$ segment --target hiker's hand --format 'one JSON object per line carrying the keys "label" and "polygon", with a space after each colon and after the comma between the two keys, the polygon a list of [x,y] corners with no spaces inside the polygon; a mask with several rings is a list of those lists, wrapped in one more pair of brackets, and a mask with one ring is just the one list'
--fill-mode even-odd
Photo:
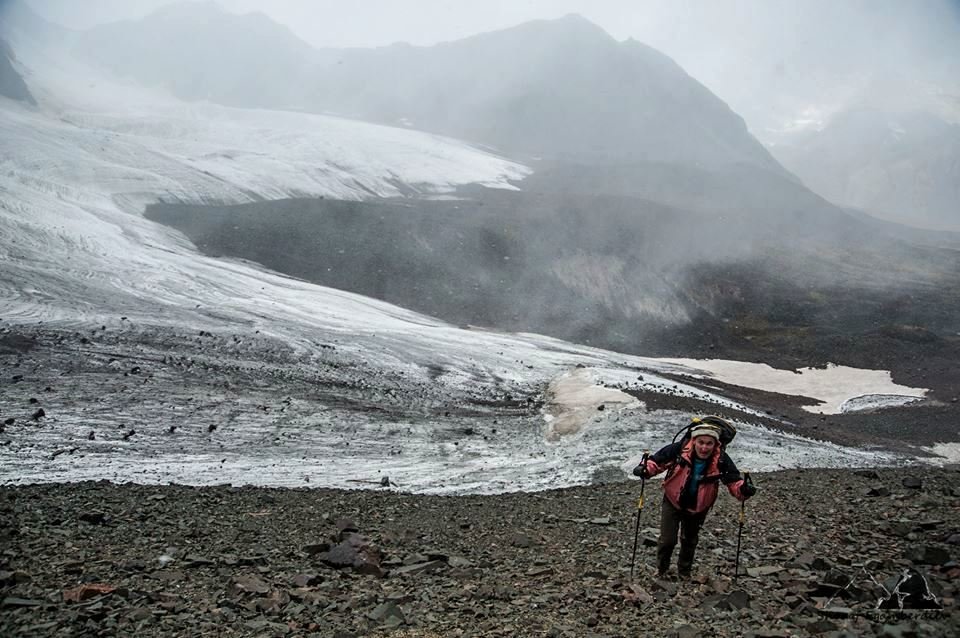
{"label": "hiker's hand", "polygon": [[638,464],[633,471],[633,475],[640,477],[644,479],[650,478],[646,462]]}
{"label": "hiker's hand", "polygon": [[751,483],[745,481],[741,487],[741,493],[745,498],[749,498],[755,495],[758,489]]}

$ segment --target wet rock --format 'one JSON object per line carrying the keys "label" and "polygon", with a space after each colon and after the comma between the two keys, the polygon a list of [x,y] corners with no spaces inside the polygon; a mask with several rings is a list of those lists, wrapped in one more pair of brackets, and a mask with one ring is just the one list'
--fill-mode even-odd
{"label": "wet rock", "polygon": [[256,611],[266,614],[279,614],[291,601],[290,595],[285,590],[271,590],[268,595],[255,601],[255,607]]}
{"label": "wet rock", "polygon": [[930,545],[915,545],[908,548],[905,553],[905,557],[912,562],[921,564],[940,565],[950,560],[949,552],[943,548]]}
{"label": "wet rock", "polygon": [[474,562],[468,559],[462,557],[456,556],[451,556],[448,560],[448,565],[452,568],[468,568],[473,566]]}
{"label": "wet rock", "polygon": [[811,569],[818,571],[827,571],[833,569],[834,565],[827,559],[822,557],[816,557],[810,565]]}
{"label": "wet rock", "polygon": [[338,568],[351,567],[359,558],[357,548],[348,542],[342,542],[330,548],[321,558],[323,562],[332,567]]}
{"label": "wet rock", "polygon": [[902,478],[902,484],[905,488],[912,489],[922,489],[923,483],[922,478],[911,476]]}
{"label": "wet rock", "polygon": [[678,591],[678,585],[674,582],[664,579],[657,579],[650,582],[650,589],[655,592],[664,592],[667,596],[672,597],[676,595]]}
{"label": "wet rock", "polygon": [[380,558],[379,551],[364,538],[356,534],[350,534],[345,541],[333,546],[326,552],[316,555],[327,565],[337,568],[350,568],[359,573],[383,577],[384,573],[380,565]]}
{"label": "wet rock", "polygon": [[323,542],[325,543],[318,543],[314,544],[306,545],[302,548],[307,555],[312,556],[325,552],[329,551],[331,546],[329,543]]}
{"label": "wet rock", "polygon": [[153,617],[153,613],[151,609],[143,607],[139,607],[134,609],[128,613],[127,617],[133,622],[138,623],[151,619]]}
{"label": "wet rock", "polygon": [[43,408],[39,408],[32,414],[31,418],[35,421],[40,420],[38,419],[43,418],[46,416],[46,412]]}
{"label": "wet rock", "polygon": [[404,624],[406,621],[403,611],[393,602],[387,601],[376,606],[368,615],[369,619],[387,626],[398,626]]}
{"label": "wet rock", "polygon": [[79,520],[88,523],[96,525],[103,525],[107,520],[107,515],[103,512],[98,512],[94,511],[92,512],[85,512],[79,515]]}
{"label": "wet rock", "polygon": [[244,593],[248,593],[265,594],[271,591],[271,587],[267,582],[256,576],[252,575],[243,575],[234,577],[231,581],[231,587],[235,592]]}
{"label": "wet rock", "polygon": [[872,469],[864,469],[860,470],[855,470],[854,473],[855,475],[866,478],[872,480],[880,480],[881,477],[877,471]]}
{"label": "wet rock", "polygon": [[529,536],[525,534],[519,533],[514,533],[511,538],[511,545],[515,547],[522,548],[528,548],[532,547],[535,543],[533,539]]}
{"label": "wet rock", "polygon": [[403,559],[402,563],[405,565],[413,565],[426,562],[430,560],[430,558],[424,554],[418,553],[408,555]]}
{"label": "wet rock", "polygon": [[885,497],[890,495],[889,489],[883,486],[877,486],[869,489],[865,492],[866,496],[873,497]]}
{"label": "wet rock", "polygon": [[28,582],[32,579],[28,573],[21,570],[15,571],[0,571],[0,587],[11,587],[23,583]]}
{"label": "wet rock", "polygon": [[750,607],[750,596],[745,590],[736,590],[725,595],[717,606],[718,608],[735,609],[745,609]]}
{"label": "wet rock", "polygon": [[347,535],[359,532],[359,527],[350,519],[342,518],[337,520],[336,525],[337,531],[338,529],[340,539],[343,540]]}
{"label": "wet rock", "polygon": [[659,533],[659,529],[655,528],[645,528],[641,531],[642,539],[642,545],[645,547],[656,547],[658,543]]}
{"label": "wet rock", "polygon": [[315,574],[298,574],[292,579],[292,583],[297,587],[302,588],[313,586],[322,582],[322,577]]}
{"label": "wet rock", "polygon": [[893,521],[886,526],[887,532],[891,535],[896,536],[901,538],[905,538],[913,531],[914,527],[912,523],[901,521]]}

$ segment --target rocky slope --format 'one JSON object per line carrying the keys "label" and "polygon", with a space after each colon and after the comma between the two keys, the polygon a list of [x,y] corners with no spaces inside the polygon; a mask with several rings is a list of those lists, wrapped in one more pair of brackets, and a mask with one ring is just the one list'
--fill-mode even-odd
{"label": "rocky slope", "polygon": [[[954,636],[960,624],[956,601],[960,585],[957,470],[793,471],[756,476],[761,492],[746,505],[739,578],[732,579],[740,507],[725,494],[704,527],[693,580],[654,579],[649,527],[657,525],[658,485],[647,485],[635,579],[629,575],[638,483],[619,483],[556,491],[468,497],[431,497],[384,491],[281,490],[220,487],[141,486],[94,483],[0,488],[1,588],[0,634],[23,636],[115,635],[328,636],[621,636],[647,634],[674,636]],[[916,571],[928,582],[931,610],[876,609],[908,568]]]}
{"label": "rocky slope", "polygon": [[34,105],[34,99],[22,77],[13,64],[16,60],[10,45],[4,40],[0,38],[0,96]]}
{"label": "rocky slope", "polygon": [[[625,173],[593,171],[610,180],[597,187],[616,194],[587,193],[589,178],[560,171],[535,174],[522,182],[524,193],[475,189],[452,201],[403,200],[358,202],[292,200],[224,207],[163,205],[148,208],[147,217],[182,230],[199,249],[212,256],[250,259],[298,278],[375,297],[456,323],[540,333],[616,351],[658,356],[728,357],[786,367],[834,363],[893,370],[895,378],[934,387],[939,399],[953,399],[960,345],[951,311],[960,301],[960,242],[937,247],[850,215],[813,196],[773,203],[772,194],[738,198],[742,209],[707,209],[666,205],[623,192]],[[720,184],[703,192],[704,199],[724,202]]]}
{"label": "rocky slope", "polygon": [[862,209],[884,218],[920,227],[954,231],[960,230],[960,154],[960,126],[932,113],[918,110],[901,112],[860,108],[838,113],[822,130],[788,138],[773,148],[776,157],[814,191],[836,203]]}

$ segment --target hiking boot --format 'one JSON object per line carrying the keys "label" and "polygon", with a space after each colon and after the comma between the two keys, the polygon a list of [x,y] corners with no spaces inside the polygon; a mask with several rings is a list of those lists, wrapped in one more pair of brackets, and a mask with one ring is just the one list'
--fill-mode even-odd
{"label": "hiking boot", "polygon": [[689,570],[678,570],[678,579],[687,581],[691,580],[692,576],[692,572]]}

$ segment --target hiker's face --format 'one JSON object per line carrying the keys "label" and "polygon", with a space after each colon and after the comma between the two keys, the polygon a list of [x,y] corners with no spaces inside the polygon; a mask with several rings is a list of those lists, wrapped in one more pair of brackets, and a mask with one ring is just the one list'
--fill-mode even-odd
{"label": "hiker's face", "polygon": [[694,441],[694,447],[696,456],[701,459],[706,459],[712,456],[718,442],[713,437],[705,435],[700,435]]}

